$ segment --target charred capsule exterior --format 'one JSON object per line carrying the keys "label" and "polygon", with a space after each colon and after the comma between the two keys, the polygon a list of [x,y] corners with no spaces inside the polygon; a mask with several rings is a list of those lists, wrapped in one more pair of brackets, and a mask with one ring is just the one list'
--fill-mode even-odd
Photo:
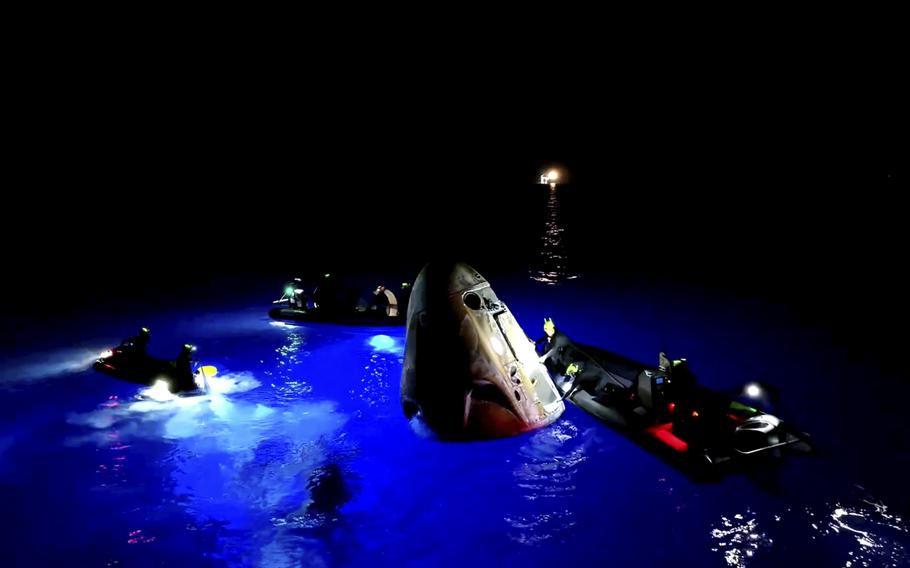
{"label": "charred capsule exterior", "polygon": [[401,385],[401,401],[407,418],[418,417],[432,430],[443,439],[478,439],[510,436],[548,425],[562,415],[564,405],[545,368],[539,361],[533,347],[504,302],[498,299],[488,282],[469,265],[457,264],[428,264],[415,280],[407,315],[407,338]]}

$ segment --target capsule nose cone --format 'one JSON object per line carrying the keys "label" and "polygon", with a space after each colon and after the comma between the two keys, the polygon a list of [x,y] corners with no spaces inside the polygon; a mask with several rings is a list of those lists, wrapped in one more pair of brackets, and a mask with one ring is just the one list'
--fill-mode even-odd
{"label": "capsule nose cone", "polygon": [[450,295],[459,293],[487,283],[486,279],[470,266],[461,262],[450,265],[452,267],[444,267],[443,272],[448,272],[447,281],[448,279],[448,291]]}
{"label": "capsule nose cone", "polygon": [[550,423],[560,415],[564,406],[547,373],[508,308],[495,294],[486,279],[465,263],[427,264],[415,280],[408,310],[405,358],[401,383],[401,404],[406,417],[419,416],[431,430],[445,439],[471,439],[507,436],[537,428]]}

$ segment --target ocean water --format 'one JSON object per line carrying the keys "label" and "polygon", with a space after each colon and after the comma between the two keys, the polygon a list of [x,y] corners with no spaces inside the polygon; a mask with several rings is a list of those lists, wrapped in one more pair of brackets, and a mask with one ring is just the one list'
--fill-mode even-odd
{"label": "ocean water", "polygon": [[[910,566],[910,537],[908,533],[906,383],[868,361],[855,358],[826,330],[805,323],[781,306],[659,281],[643,282],[587,271],[571,249],[571,224],[559,218],[559,201],[552,195],[524,269],[485,274],[531,337],[538,337],[543,318],[550,317],[572,338],[651,362],[660,350],[687,357],[702,383],[726,390],[759,379],[782,389],[778,415],[812,434],[819,450],[812,456],[793,456],[776,467],[731,475],[712,483],[696,481],[570,404],[554,426],[514,438],[472,443],[445,443],[403,417],[398,399],[405,330],[281,324],[266,317],[270,297],[239,292],[230,305],[126,311],[24,336],[0,363],[0,498],[4,512],[0,534],[0,566],[453,566],[465,564],[543,566],[554,564],[740,566]],[[197,344],[199,360],[218,368],[210,396],[160,401],[135,398],[144,389],[91,371],[92,359],[141,324],[153,328],[152,354],[172,358],[185,340]]]}

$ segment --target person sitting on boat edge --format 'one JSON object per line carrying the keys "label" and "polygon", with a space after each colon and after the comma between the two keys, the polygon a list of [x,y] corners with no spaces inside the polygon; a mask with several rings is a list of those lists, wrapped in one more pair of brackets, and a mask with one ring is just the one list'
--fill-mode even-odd
{"label": "person sitting on boat edge", "polygon": [[694,374],[689,367],[686,358],[675,359],[670,361],[664,352],[659,352],[659,370],[664,372],[673,385],[673,389],[677,396],[687,396],[694,387],[696,383],[696,379]]}
{"label": "person sitting on boat edge", "polygon": [[192,365],[193,361],[192,354],[195,348],[192,344],[184,344],[180,352],[175,361],[175,383],[171,389],[172,393],[193,391],[197,388],[194,377]]}
{"label": "person sitting on boat edge", "polygon": [[578,364],[573,362],[567,366],[564,374],[567,380],[563,382],[563,386],[570,382],[569,388],[564,393],[561,399],[564,400],[575,394],[581,387],[581,381],[579,375],[582,367]]}
{"label": "person sitting on boat edge", "polygon": [[150,340],[150,329],[147,327],[141,327],[138,334],[123,340],[119,348],[123,352],[143,356],[147,355],[147,346]]}

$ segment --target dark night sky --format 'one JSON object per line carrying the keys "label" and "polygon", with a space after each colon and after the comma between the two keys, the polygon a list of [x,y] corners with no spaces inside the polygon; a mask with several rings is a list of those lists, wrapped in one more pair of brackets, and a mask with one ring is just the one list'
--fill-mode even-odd
{"label": "dark night sky", "polygon": [[[577,109],[571,114],[484,107],[482,99],[469,108],[408,108],[406,104],[362,108],[303,103],[312,115],[252,104],[242,110],[223,100],[191,107],[144,98],[139,105],[105,102],[41,115],[25,132],[15,156],[23,170],[10,192],[24,199],[24,213],[35,221],[29,229],[52,238],[46,245],[30,238],[11,251],[16,264],[57,271],[58,262],[77,264],[103,250],[136,250],[136,255],[186,268],[203,258],[237,263],[244,269],[287,258],[289,243],[297,241],[309,257],[328,258],[372,248],[382,236],[401,242],[403,251],[431,242],[459,249],[462,238],[471,244],[481,218],[485,234],[510,215],[522,215],[532,206],[521,199],[542,166],[553,163],[565,165],[575,191],[618,232],[637,231],[640,237],[626,243],[629,255],[674,254],[674,246],[706,244],[717,238],[732,246],[762,247],[788,258],[806,240],[819,242],[820,252],[835,254],[850,246],[890,253],[888,240],[899,225],[899,189],[905,181],[898,161],[906,148],[898,117],[888,105],[845,113],[827,105],[758,107],[760,100],[704,101],[667,110],[646,99],[633,108],[618,104]],[[693,260],[713,263],[715,251],[684,248]],[[132,258],[120,268],[137,273],[145,269]]]}
{"label": "dark night sky", "polygon": [[[852,82],[836,75],[824,80],[794,70],[784,75],[682,83],[671,77],[624,83],[604,77],[591,87],[567,80],[552,88],[529,82],[503,91],[481,77],[444,84],[375,83],[370,79],[302,85],[230,76],[210,85],[200,76],[155,82],[138,73],[128,80],[98,83],[84,77],[66,85],[66,95],[48,87],[31,92],[19,118],[12,160],[18,171],[6,184],[7,216],[19,221],[4,225],[4,311],[29,312],[24,296],[49,293],[65,280],[73,304],[87,304],[129,288],[180,294],[176,282],[190,274],[281,273],[288,260],[368,267],[371,263],[413,266],[440,250],[482,265],[514,243],[511,227],[539,218],[542,202],[526,198],[541,167],[559,163],[571,174],[570,196],[591,265],[597,271],[654,273],[654,267],[684,257],[673,277],[757,294],[786,295],[791,282],[795,299],[829,293],[860,306],[870,294],[903,300],[895,272],[906,263],[903,197],[906,186],[906,117],[896,76],[864,76]],[[609,262],[597,262],[606,242],[614,252]]]}

